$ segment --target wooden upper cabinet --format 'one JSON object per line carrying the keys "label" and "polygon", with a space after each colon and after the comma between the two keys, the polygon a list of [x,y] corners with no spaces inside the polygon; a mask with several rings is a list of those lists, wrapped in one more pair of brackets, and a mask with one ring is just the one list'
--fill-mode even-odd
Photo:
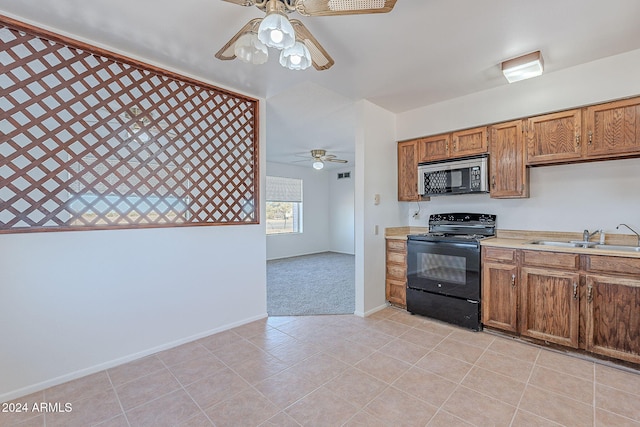
{"label": "wooden upper cabinet", "polygon": [[450,147],[451,134],[443,134],[417,139],[418,151],[418,163],[427,162],[438,160],[447,159],[449,156],[449,145]]}
{"label": "wooden upper cabinet", "polygon": [[414,201],[419,200],[417,185],[417,169],[418,165],[417,148],[417,140],[398,142],[398,201]]}
{"label": "wooden upper cabinet", "polygon": [[488,149],[487,126],[481,127],[454,132],[452,134],[452,142],[449,153],[450,157],[460,157],[486,153]]}
{"label": "wooden upper cabinet", "polygon": [[586,142],[584,155],[588,158],[605,158],[615,156],[623,156],[627,154],[637,154],[640,150],[640,97],[592,106],[584,109],[585,134]]}
{"label": "wooden upper cabinet", "polygon": [[529,197],[529,189],[528,170],[525,163],[523,124],[522,119],[494,125],[489,128],[490,175],[490,197],[495,198],[524,198]]}
{"label": "wooden upper cabinet", "polygon": [[475,128],[422,138],[418,140],[418,153],[419,163],[469,156],[486,153],[488,148],[487,126]]}
{"label": "wooden upper cabinet", "polygon": [[582,157],[581,132],[581,109],[576,109],[529,118],[527,122],[527,164],[531,165],[538,164],[552,164],[578,160]]}

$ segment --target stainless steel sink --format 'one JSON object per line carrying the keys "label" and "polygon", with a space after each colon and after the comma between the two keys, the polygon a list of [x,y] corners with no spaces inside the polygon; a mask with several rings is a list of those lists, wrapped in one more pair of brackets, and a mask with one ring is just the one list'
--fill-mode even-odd
{"label": "stainless steel sink", "polygon": [[606,244],[600,245],[599,244],[594,246],[594,249],[603,249],[619,251],[638,252],[640,252],[640,246],[634,246],[614,245],[610,245]]}
{"label": "stainless steel sink", "polygon": [[612,250],[617,251],[636,252],[640,252],[640,246],[608,245],[610,244],[598,244],[594,242],[572,241],[557,241],[538,240],[525,243],[530,244],[550,246],[561,247],[589,248],[593,249]]}
{"label": "stainless steel sink", "polygon": [[535,241],[527,242],[527,244],[532,244],[549,246],[566,247],[581,247],[581,245],[577,243],[564,241],[553,241],[537,240],[539,241]]}

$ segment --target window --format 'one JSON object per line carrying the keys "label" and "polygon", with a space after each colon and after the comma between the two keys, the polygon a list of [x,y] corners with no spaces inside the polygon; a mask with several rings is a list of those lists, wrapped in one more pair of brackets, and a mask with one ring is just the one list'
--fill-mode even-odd
{"label": "window", "polygon": [[266,233],[271,234],[294,233],[302,233],[302,180],[282,177],[266,176]]}

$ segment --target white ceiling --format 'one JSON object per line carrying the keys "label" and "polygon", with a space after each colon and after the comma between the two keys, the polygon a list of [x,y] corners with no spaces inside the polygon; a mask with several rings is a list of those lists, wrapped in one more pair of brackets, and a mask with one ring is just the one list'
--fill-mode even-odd
{"label": "white ceiling", "polygon": [[220,0],[184,0],[178,1],[136,0],[0,0],[0,13],[49,29],[244,93],[267,99],[267,160],[281,162],[300,160],[296,155],[318,147],[353,161],[354,118],[353,103],[364,98],[395,113],[507,84],[498,66],[504,60],[537,50],[542,50],[547,73],[640,48],[640,0],[398,0],[392,13],[325,17],[295,17],[302,21],[335,60],[336,64],[327,71],[291,71],[280,67],[274,50],[266,64],[255,66],[235,61],[219,61],[212,56],[249,20],[264,15],[258,8],[240,6]]}

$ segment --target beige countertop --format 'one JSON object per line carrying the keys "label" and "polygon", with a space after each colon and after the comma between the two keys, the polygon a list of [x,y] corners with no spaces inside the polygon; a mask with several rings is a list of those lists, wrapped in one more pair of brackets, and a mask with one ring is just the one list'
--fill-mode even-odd
{"label": "beige countertop", "polygon": [[[572,247],[563,247],[535,244],[531,244],[532,241],[541,240],[561,241],[582,240],[582,234],[573,232],[538,231],[518,230],[498,230],[496,237],[481,240],[481,246],[503,247],[507,248],[584,254],[614,256],[634,258],[640,258],[640,252],[634,252],[604,249]],[[407,226],[385,228],[385,239],[405,240],[409,234],[428,233],[428,227],[415,227]],[[636,235],[606,234],[605,244],[634,246],[637,242]],[[600,237],[596,235],[596,239]]]}
{"label": "beige countertop", "polygon": [[[564,247],[536,244],[531,244],[532,241],[544,240],[559,241],[582,240],[581,233],[550,232],[538,231],[498,230],[496,237],[485,239],[481,241],[481,246],[503,247],[506,248],[547,251],[569,253],[577,253],[591,255],[602,255],[635,258],[640,258],[640,252],[635,252],[605,249],[586,248],[576,247]],[[633,246],[637,243],[637,237],[633,235],[608,234],[605,240],[605,244]],[[597,240],[591,240],[597,243]]]}
{"label": "beige countertop", "polygon": [[412,227],[408,226],[406,227],[391,227],[385,229],[385,239],[392,239],[405,240],[409,234],[413,234],[428,233],[428,227]]}

